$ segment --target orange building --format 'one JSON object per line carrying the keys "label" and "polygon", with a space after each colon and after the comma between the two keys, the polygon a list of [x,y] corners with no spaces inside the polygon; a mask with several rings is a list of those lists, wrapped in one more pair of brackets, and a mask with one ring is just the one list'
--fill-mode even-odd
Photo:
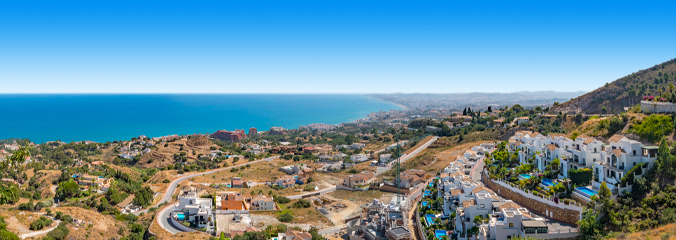
{"label": "orange building", "polygon": [[245,204],[244,203],[243,198],[241,194],[236,192],[225,192],[221,193],[217,193],[217,203],[219,203],[219,199],[221,204],[217,204],[217,208],[218,208],[222,210],[247,210],[247,208]]}

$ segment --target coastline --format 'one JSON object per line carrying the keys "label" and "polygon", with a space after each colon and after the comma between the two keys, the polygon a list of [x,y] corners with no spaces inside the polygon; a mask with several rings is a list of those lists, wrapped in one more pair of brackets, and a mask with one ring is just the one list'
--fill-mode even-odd
{"label": "coastline", "polygon": [[378,98],[368,95],[363,95],[369,98],[377,100],[377,102],[383,102],[392,104],[397,106],[403,109],[400,111],[406,111],[410,109],[406,106],[395,102],[388,101]]}
{"label": "coastline", "polygon": [[[339,95],[335,94],[212,94],[193,95],[179,94],[118,95],[100,94],[76,95],[25,95],[2,95],[9,106],[7,111],[29,116],[37,111],[52,115],[52,119],[46,121],[42,118],[28,118],[21,121],[10,118],[0,119],[0,125],[12,126],[11,130],[4,132],[0,139],[17,138],[24,138],[36,143],[60,140],[64,142],[88,140],[98,142],[125,140],[141,135],[156,137],[176,134],[187,135],[225,130],[248,129],[252,127],[265,131],[272,126],[294,129],[314,123],[323,123],[335,125],[357,121],[368,117],[369,113],[394,109],[393,105],[405,110],[404,106],[370,97],[364,94]],[[127,114],[119,114],[122,107],[135,106],[138,111]],[[60,108],[71,109],[70,112],[54,111]],[[17,106],[30,106],[21,109]],[[99,109],[94,112],[87,109]]]}

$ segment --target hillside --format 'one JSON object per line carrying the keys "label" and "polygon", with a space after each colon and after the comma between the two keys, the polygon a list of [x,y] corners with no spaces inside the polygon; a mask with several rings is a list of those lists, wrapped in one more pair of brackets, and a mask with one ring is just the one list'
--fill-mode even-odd
{"label": "hillside", "polygon": [[[571,100],[551,108],[551,112],[558,113],[558,112],[571,113],[581,112],[584,113],[617,113],[623,111],[623,107],[627,107],[632,103],[637,103],[641,100],[642,96],[650,95],[655,96],[661,95],[661,93],[670,92],[669,85],[673,83],[676,84],[676,58],[654,66],[650,68],[633,73],[605,85],[595,90]],[[602,110],[605,106],[605,112]]]}

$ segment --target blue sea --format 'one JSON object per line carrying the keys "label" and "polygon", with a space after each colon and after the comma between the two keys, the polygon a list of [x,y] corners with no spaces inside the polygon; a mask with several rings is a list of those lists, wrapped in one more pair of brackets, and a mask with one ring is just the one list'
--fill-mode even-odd
{"label": "blue sea", "polygon": [[400,110],[399,106],[360,95],[338,94],[110,94],[103,95],[99,94],[10,94],[0,96],[0,139],[13,138],[27,138],[36,143],[58,140],[67,142],[88,140],[99,142],[118,140],[125,140],[142,135],[153,137],[175,134],[211,133],[220,130],[248,129],[254,127],[261,131],[267,131],[270,127],[279,126],[290,129],[313,123],[339,124],[366,117],[368,113],[379,111]]}

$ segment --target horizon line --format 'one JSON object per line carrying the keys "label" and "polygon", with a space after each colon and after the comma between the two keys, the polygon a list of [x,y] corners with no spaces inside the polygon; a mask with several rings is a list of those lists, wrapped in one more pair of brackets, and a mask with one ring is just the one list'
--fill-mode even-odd
{"label": "horizon line", "polygon": [[59,92],[51,93],[46,92],[28,93],[30,92],[22,93],[4,93],[0,92],[0,95],[150,95],[173,94],[198,95],[232,94],[234,95],[239,94],[249,94],[272,95],[278,94],[279,95],[287,95],[296,94],[296,95],[305,94],[340,95],[344,95],[351,94],[355,95],[372,94],[470,94],[474,93],[497,94],[510,94],[527,92],[528,93],[545,92],[568,93],[582,92],[587,93],[591,91],[580,90],[576,91],[565,91],[543,90],[537,91],[526,91],[504,92],[447,92],[443,93],[425,92],[404,92],[382,93],[324,93],[320,92],[312,93],[305,92],[293,93],[280,93],[258,92],[245,92],[241,93],[227,92],[87,92],[89,93],[81,92],[63,93]]}

